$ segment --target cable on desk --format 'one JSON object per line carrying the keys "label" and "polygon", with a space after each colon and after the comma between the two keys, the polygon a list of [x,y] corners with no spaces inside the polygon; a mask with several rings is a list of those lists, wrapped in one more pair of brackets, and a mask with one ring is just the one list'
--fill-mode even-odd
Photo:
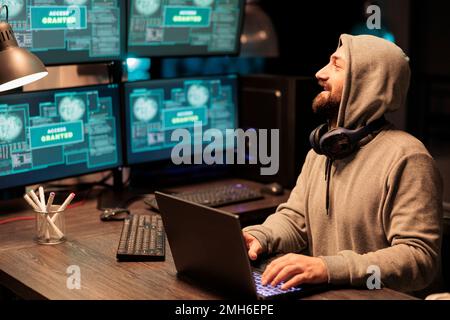
{"label": "cable on desk", "polygon": [[80,194],[82,195],[81,199],[75,201],[70,204],[67,208],[68,209],[74,208],[76,207],[80,207],[86,204],[87,200],[88,200],[89,196],[93,190],[95,186],[102,185],[98,183],[91,183],[87,184],[83,184],[81,185],[87,187],[87,188],[78,193],[78,191],[75,198],[76,200],[78,195],[79,198]]}
{"label": "cable on desk", "polygon": [[86,202],[86,198],[83,198],[82,200],[75,202],[69,205],[67,208],[68,209],[79,207],[83,206]]}
{"label": "cable on desk", "polygon": [[11,218],[0,220],[0,225],[11,223],[19,221],[24,221],[35,220],[35,217],[31,216],[25,216],[23,217],[19,217]]}

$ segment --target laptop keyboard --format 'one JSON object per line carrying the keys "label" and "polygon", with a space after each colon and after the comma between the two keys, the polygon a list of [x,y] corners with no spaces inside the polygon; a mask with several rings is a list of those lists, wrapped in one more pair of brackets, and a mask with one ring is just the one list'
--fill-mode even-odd
{"label": "laptop keyboard", "polygon": [[273,296],[284,295],[288,293],[297,292],[302,290],[301,288],[295,287],[291,288],[287,290],[282,290],[281,287],[283,283],[278,284],[275,288],[270,285],[263,286],[261,282],[261,278],[262,274],[260,272],[254,271],[253,272],[253,276],[255,283],[257,294],[265,298],[271,297]]}

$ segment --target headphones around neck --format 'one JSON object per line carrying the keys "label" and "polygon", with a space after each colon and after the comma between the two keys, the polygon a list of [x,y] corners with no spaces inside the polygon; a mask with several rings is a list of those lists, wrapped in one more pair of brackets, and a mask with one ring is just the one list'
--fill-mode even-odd
{"label": "headphones around neck", "polygon": [[382,117],[359,129],[352,130],[340,127],[328,131],[328,124],[323,124],[311,132],[310,137],[310,144],[315,152],[320,155],[324,155],[333,160],[345,158],[354,152],[359,148],[359,142],[365,138],[370,134],[381,129],[386,123],[385,117]]}

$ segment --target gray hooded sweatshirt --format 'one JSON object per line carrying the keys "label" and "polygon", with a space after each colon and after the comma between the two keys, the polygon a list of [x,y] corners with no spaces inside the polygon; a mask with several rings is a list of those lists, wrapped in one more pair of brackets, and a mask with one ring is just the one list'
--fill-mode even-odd
{"label": "gray hooded sweatshirt", "polygon": [[[422,143],[412,136],[387,124],[381,131],[366,138],[358,152],[342,160],[336,160],[332,163],[329,183],[329,205],[328,216],[325,202],[327,183],[324,177],[327,159],[311,150],[307,156],[300,175],[288,201],[278,207],[276,212],[261,225],[248,227],[244,230],[255,236],[268,253],[305,252],[312,256],[320,257],[326,263],[329,283],[340,285],[365,286],[370,274],[379,267],[382,285],[404,292],[413,292],[429,286],[439,272],[442,220],[442,180],[432,158]],[[409,85],[410,71],[407,57],[399,47],[385,40],[372,36],[352,36],[343,34],[340,39],[348,65],[338,117],[338,126],[353,129],[358,128],[404,106]]]}

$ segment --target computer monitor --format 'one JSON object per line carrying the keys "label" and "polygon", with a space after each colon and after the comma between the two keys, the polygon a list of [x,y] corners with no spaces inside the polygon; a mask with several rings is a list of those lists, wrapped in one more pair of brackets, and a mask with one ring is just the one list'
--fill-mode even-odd
{"label": "computer monitor", "polygon": [[0,189],[12,188],[115,168],[122,164],[118,85],[104,85],[6,95],[0,96]]}
{"label": "computer monitor", "polygon": [[114,0],[5,0],[0,2],[9,6],[9,20],[20,46],[29,50],[38,56],[46,65],[67,64],[76,64],[100,61],[121,60],[125,47],[125,40],[126,33],[125,26],[126,8],[124,1]]}
{"label": "computer monitor", "polygon": [[238,81],[236,74],[227,76],[206,77],[135,82],[125,83],[126,147],[127,163],[131,165],[154,161],[171,159],[172,148],[181,142],[171,138],[173,131],[177,129],[186,129],[194,136],[199,133],[194,130],[195,122],[201,122],[201,130],[203,134],[208,129],[217,129],[225,134],[227,129],[237,129]]}
{"label": "computer monitor", "polygon": [[130,0],[128,10],[128,22],[129,26],[128,35],[128,50],[129,54],[154,57],[163,56],[235,55],[239,52],[245,0]]}

